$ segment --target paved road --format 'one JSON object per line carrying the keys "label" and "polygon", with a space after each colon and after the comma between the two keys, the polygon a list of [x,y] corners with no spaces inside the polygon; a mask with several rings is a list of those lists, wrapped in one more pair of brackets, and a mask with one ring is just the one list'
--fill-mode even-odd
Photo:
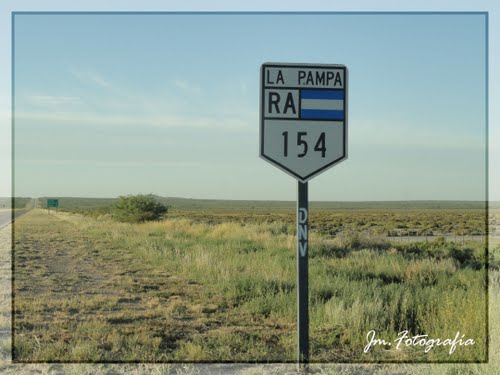
{"label": "paved road", "polygon": [[[1,227],[7,224],[11,221],[11,212],[9,211],[0,211],[0,227]],[[30,210],[18,210],[16,211],[15,212],[15,216],[16,218],[21,216],[27,213]]]}

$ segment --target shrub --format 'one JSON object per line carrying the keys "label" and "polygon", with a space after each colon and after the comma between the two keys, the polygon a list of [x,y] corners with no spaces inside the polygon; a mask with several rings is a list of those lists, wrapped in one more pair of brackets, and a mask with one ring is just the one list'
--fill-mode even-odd
{"label": "shrub", "polygon": [[153,195],[149,194],[150,195],[138,195],[120,196],[118,202],[112,206],[111,211],[113,218],[121,222],[137,223],[142,222],[156,220],[160,219],[168,210],[168,207],[157,201]]}
{"label": "shrub", "polygon": [[372,236],[368,233],[355,230],[346,230],[338,233],[335,240],[340,248],[351,249],[351,250],[370,249],[385,250],[391,247],[390,243],[382,237],[378,236]]}

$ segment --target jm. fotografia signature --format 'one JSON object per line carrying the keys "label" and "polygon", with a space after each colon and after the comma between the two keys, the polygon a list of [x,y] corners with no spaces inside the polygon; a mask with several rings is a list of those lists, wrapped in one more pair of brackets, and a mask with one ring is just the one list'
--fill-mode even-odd
{"label": "jm. fotografia signature", "polygon": [[449,338],[441,339],[443,338],[429,338],[428,335],[420,335],[410,336],[409,331],[406,330],[399,332],[397,338],[391,342],[381,339],[375,337],[376,333],[376,330],[372,330],[367,333],[366,339],[368,344],[365,346],[364,351],[366,353],[376,345],[389,346],[394,346],[397,350],[405,346],[409,347],[414,346],[418,346],[425,347],[425,353],[438,346],[450,346],[449,352],[450,356],[458,346],[470,346],[475,344],[474,339],[469,338],[464,340],[464,334],[460,335],[458,331],[453,339]]}

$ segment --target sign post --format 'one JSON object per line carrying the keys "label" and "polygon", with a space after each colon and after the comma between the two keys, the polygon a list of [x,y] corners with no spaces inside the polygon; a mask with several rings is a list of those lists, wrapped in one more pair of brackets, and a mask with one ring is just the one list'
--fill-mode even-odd
{"label": "sign post", "polygon": [[298,310],[297,323],[298,321],[298,353],[299,363],[309,363],[309,325],[308,274],[308,183],[304,182],[298,181],[297,219],[297,241],[298,253],[297,262],[298,284],[297,290]]}
{"label": "sign post", "polygon": [[297,219],[297,285],[298,307],[298,363],[306,366],[310,359],[309,342],[308,255],[309,251],[308,238],[308,180],[339,163],[347,158],[347,69],[344,65],[265,63],[261,68],[260,129],[260,157],[289,174],[298,180]]}

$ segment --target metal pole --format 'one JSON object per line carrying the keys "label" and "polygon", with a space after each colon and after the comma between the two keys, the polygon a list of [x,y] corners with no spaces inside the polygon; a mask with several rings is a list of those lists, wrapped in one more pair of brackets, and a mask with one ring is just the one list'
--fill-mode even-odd
{"label": "metal pole", "polygon": [[307,368],[309,361],[309,322],[308,299],[308,208],[308,182],[303,183],[299,181],[298,186],[297,217],[297,236],[298,258],[297,266],[298,274],[298,340],[298,361],[299,367]]}

